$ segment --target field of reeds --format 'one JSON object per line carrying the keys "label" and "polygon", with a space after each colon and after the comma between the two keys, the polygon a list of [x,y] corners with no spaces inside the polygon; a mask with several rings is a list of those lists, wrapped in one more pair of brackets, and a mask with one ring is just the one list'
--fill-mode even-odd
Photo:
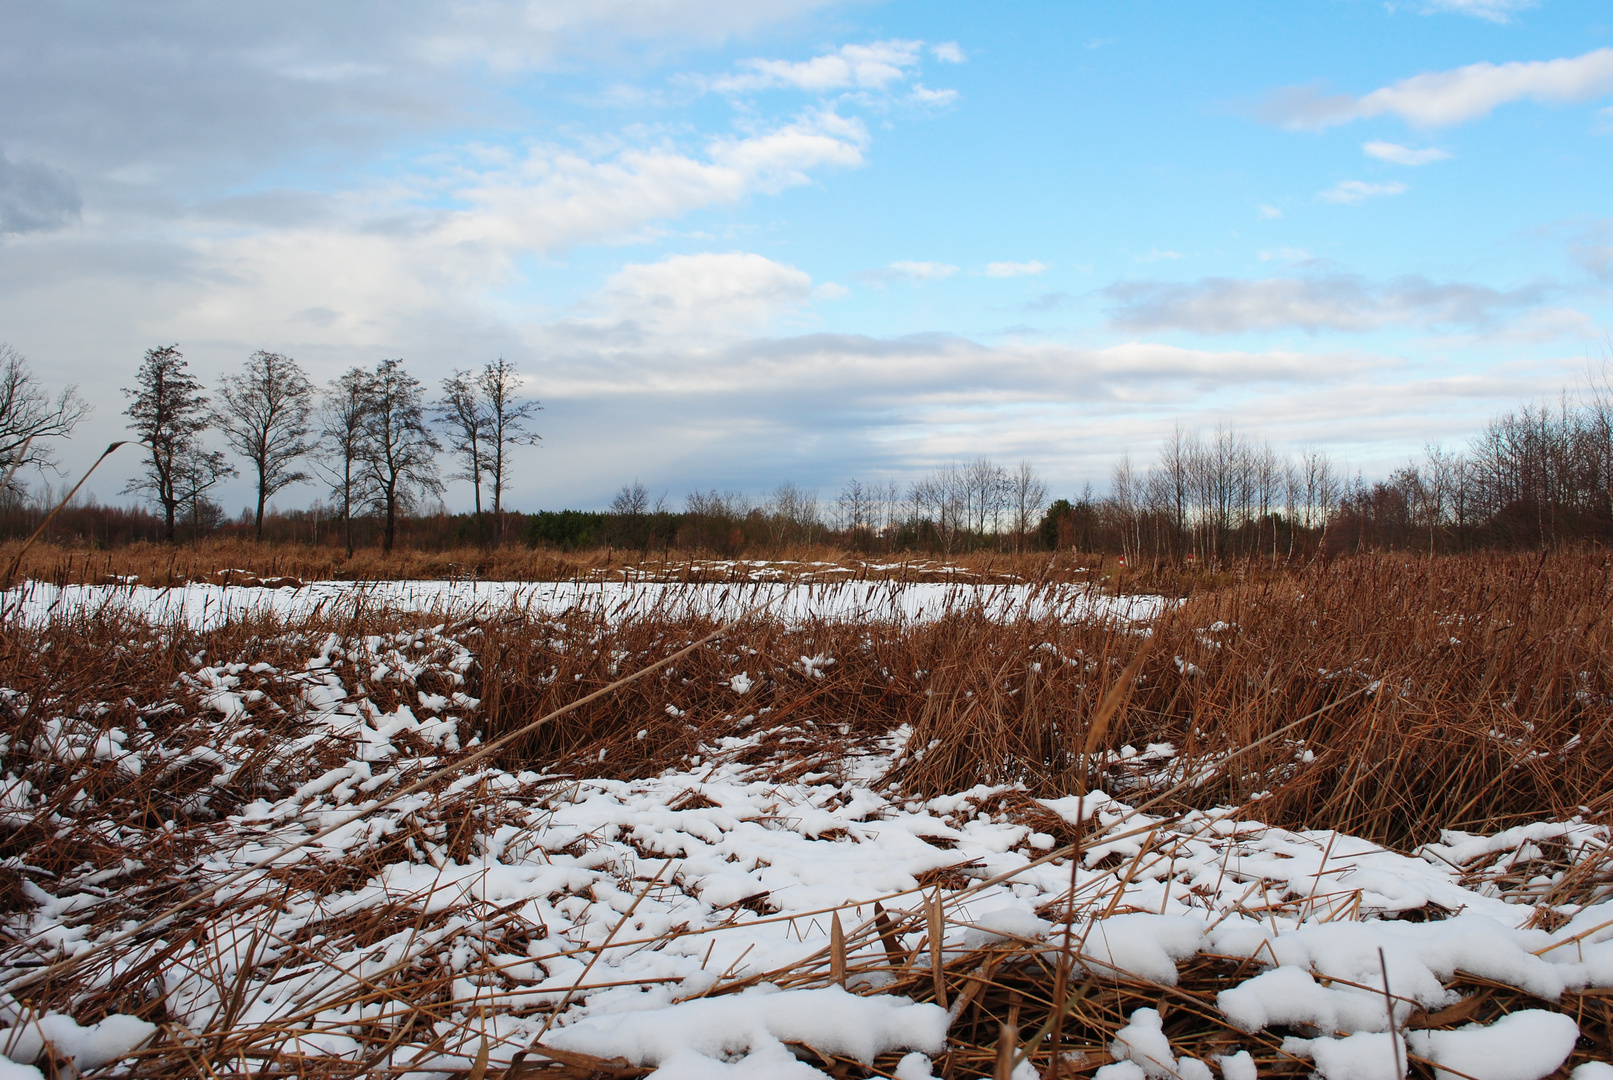
{"label": "field of reeds", "polygon": [[[702,1075],[645,1020],[661,1008],[691,1032],[727,1015],[742,1035],[683,1048],[740,1075],[1084,1077],[1151,1054],[1136,1076],[1391,1076],[1478,1075],[1453,1063],[1471,1024],[1539,1043],[1576,1026],[1552,1075],[1613,1057],[1613,644],[1613,565],[1601,555],[1345,559],[1193,589],[1151,618],[996,618],[963,609],[929,621],[679,617],[331,610],[293,624],[258,618],[207,629],[154,625],[120,609],[1,626],[0,1051],[54,1076],[587,1076]],[[1249,1018],[1258,980],[1293,967],[1335,1013]],[[969,571],[1049,581],[1048,557]],[[293,561],[240,569],[299,577],[320,569]],[[130,571],[82,560],[65,581]],[[780,993],[798,1009],[807,1019],[762,1016]],[[174,582],[205,576],[173,563]]]}
{"label": "field of reeds", "polygon": [[[379,548],[359,548],[349,559],[340,549],[302,544],[213,539],[180,546],[144,542],[104,549],[37,543],[22,552],[18,577],[61,585],[133,582],[164,588],[195,582],[235,580],[354,581],[439,580],[532,581],[608,580],[697,581],[815,581],[868,580],[996,582],[1094,582],[1174,595],[1225,585],[1252,576],[1280,576],[1279,564],[1243,563],[1210,569],[1178,564],[1126,568],[1117,556],[1094,553],[973,551],[944,556],[919,553],[872,555],[824,545],[797,545],[759,556],[724,559],[693,552],[602,548],[569,552],[516,545],[382,553]],[[0,566],[17,557],[21,542],[0,544]]]}

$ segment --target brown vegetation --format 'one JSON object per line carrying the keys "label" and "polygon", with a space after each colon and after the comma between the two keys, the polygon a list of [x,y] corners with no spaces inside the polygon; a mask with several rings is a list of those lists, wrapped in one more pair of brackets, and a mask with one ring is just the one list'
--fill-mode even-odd
{"label": "brown vegetation", "polygon": [[[965,614],[919,625],[825,622],[787,627],[760,614],[677,663],[534,732],[504,752],[506,767],[623,778],[657,775],[729,733],[766,731],[741,757],[780,779],[828,771],[906,724],[925,755],[901,755],[883,783],[911,795],[959,791],[980,782],[1024,785],[995,809],[1080,842],[1029,799],[1095,788],[1176,811],[1232,804],[1273,825],[1340,829],[1406,850],[1452,827],[1481,833],[1535,820],[1613,819],[1613,627],[1613,564],[1600,554],[1424,559],[1368,556],[1202,590],[1158,618],[1147,635],[1128,622],[996,622]],[[1089,1058],[1063,1075],[1089,1075],[1109,1037],[1139,1005],[1159,1007],[1174,1041],[1203,1056],[1233,1040],[1213,1002],[1238,965],[1206,955],[1185,966],[1177,988],[1121,977],[1064,984],[1042,946],[1005,941],[950,959],[937,977],[921,948],[891,944],[932,917],[924,896],[890,897],[884,921],[847,929],[847,950],[886,942],[847,966],[844,955],[723,985],[724,993],[764,978],[782,985],[818,985],[835,973],[892,972],[895,991],[928,1000],[941,988],[964,999],[953,1033],[948,1076],[990,1075],[1005,1029],[1045,1060],[1057,1000],[1062,1046]],[[220,732],[175,690],[199,653],[294,667],[320,635],[364,636],[434,620],[373,613],[291,628],[249,622],[207,632],[151,628],[109,616],[0,630],[0,684],[58,712],[92,717],[105,730],[146,722],[202,744]],[[186,840],[200,793],[210,798],[206,816],[233,813],[260,793],[298,780],[248,769],[220,787],[202,770],[122,775],[112,762],[69,775],[41,760],[30,774],[50,798],[34,823],[15,829],[0,849],[17,866],[0,877],[0,907],[24,907],[23,873],[53,880],[123,854],[90,829],[62,830],[82,794],[150,841],[146,867],[127,880],[128,918],[142,918],[185,895]],[[557,620],[511,613],[450,627],[477,654],[467,690],[481,699],[480,735],[494,739],[673,652],[715,627],[711,622]],[[274,1042],[261,1031],[227,1029],[163,1043],[142,1057],[141,1076],[199,1075],[254,1055]],[[161,952],[110,979],[85,1016],[115,1010],[161,1017]],[[149,565],[186,553],[268,574],[334,576],[289,558],[265,566],[226,548],[152,549],[144,581],[200,573],[175,561],[155,575]],[[1519,1004],[1520,994],[1459,975],[1466,1012],[1413,1018],[1427,1027],[1493,1018]],[[1549,1005],[1578,1015],[1588,1041],[1569,1065],[1613,1053],[1607,998],[1588,991]],[[320,925],[333,938],[375,940],[425,916],[403,904]],[[455,974],[446,968],[387,989],[436,1020]],[[508,1076],[643,1075],[573,1054],[567,1062],[531,1057]],[[1588,899],[1613,883],[1606,862],[1567,873],[1541,903]],[[8,706],[3,727],[15,747],[38,735],[41,713]],[[366,879],[388,855],[377,849],[320,887],[327,891]],[[1267,1075],[1303,1075],[1309,1068],[1274,1048],[1256,1057]],[[471,821],[473,790],[438,803],[441,822]],[[742,706],[720,681],[739,663],[757,677]],[[81,554],[64,575],[127,572],[134,562],[84,563]],[[295,693],[266,674],[249,683],[274,703]],[[64,1000],[69,988],[44,981],[27,992],[36,1004]],[[1139,761],[1121,748],[1169,742],[1177,754]],[[853,1061],[825,1062],[846,1076],[889,1075],[894,1059],[868,1073]],[[833,656],[820,676],[799,667],[802,655]],[[950,891],[970,888],[966,878],[934,889],[944,919]],[[166,940],[174,947],[204,925],[182,920]],[[353,1063],[327,1062],[327,1075],[355,1075]],[[673,705],[686,719],[645,726]],[[1012,567],[1034,580],[1037,561],[1028,558]]]}

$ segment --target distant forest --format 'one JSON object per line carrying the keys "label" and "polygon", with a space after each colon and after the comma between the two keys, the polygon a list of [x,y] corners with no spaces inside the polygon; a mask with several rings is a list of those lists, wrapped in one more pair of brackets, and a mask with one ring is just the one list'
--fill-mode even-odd
{"label": "distant forest", "polygon": [[[56,509],[67,485],[24,486],[23,469],[52,470],[52,441],[68,436],[87,410],[72,387],[52,397],[39,386],[20,353],[0,345],[0,537],[30,536],[54,510],[44,538],[90,549],[226,537],[343,548],[378,545],[424,551],[517,543],[566,550],[677,551],[727,557],[776,554],[813,545],[865,553],[1075,550],[1170,562],[1305,558],[1361,551],[1442,552],[1562,548],[1613,543],[1613,396],[1606,378],[1554,404],[1527,405],[1492,419],[1463,451],[1434,447],[1379,481],[1349,477],[1323,452],[1281,455],[1270,444],[1223,426],[1209,432],[1176,429],[1147,467],[1122,459],[1106,493],[1054,498],[1030,461],[1007,467],[983,457],[942,466],[909,483],[852,479],[829,498],[785,482],[761,499],[733,491],[696,492],[675,507],[635,480],[623,485],[606,510],[514,511],[504,504],[515,448],[535,444],[536,401],[519,397],[520,373],[502,358],[478,372],[454,372],[433,399],[396,359],[349,372],[317,392],[293,359],[259,351],[212,396],[188,371],[176,346],[148,350],[125,409],[143,469],[124,491],[141,499],[130,507],[74,499]],[[254,503],[233,519],[212,498],[220,481],[244,473],[253,485]],[[269,498],[294,483],[320,482],[325,496],[307,509],[271,511]],[[440,501],[448,480],[470,486],[474,511],[450,515]],[[215,435],[229,452],[208,446]]]}

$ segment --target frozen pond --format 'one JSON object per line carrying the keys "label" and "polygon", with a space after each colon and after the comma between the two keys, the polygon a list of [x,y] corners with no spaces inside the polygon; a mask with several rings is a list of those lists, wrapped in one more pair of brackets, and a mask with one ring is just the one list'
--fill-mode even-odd
{"label": "frozen pond", "polygon": [[283,589],[193,583],[176,587],[76,585],[63,587],[31,581],[5,592],[5,618],[34,623],[106,610],[136,612],[157,624],[184,623],[202,629],[243,617],[273,615],[289,620],[324,613],[351,613],[355,608],[439,614],[456,617],[514,609],[552,616],[574,611],[603,614],[612,620],[653,615],[670,619],[693,615],[728,618],[753,610],[790,622],[816,619],[921,621],[973,610],[995,619],[1055,618],[1070,621],[1109,617],[1140,621],[1153,618],[1167,601],[1157,596],[1113,596],[1084,584],[1057,585],[928,583],[865,581],[818,583],[503,582],[426,580],[373,582],[320,581]]}

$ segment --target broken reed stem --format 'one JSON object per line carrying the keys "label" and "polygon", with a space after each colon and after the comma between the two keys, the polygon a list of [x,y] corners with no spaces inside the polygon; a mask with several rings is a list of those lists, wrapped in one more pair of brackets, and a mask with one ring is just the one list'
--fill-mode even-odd
{"label": "broken reed stem", "polygon": [[[128,441],[124,440],[111,443],[79,480],[47,515],[36,529],[25,541],[8,565],[0,582],[0,591],[11,587],[23,557],[45,531],[63,507],[69,503],[89,477],[103,461]],[[16,466],[5,477],[8,484]],[[26,454],[28,446],[25,442],[21,453]],[[16,463],[21,464],[21,454]]]}
{"label": "broken reed stem", "polygon": [[847,979],[847,965],[845,936],[838,909],[832,915],[830,930],[830,940],[831,982],[845,988]]}
{"label": "broken reed stem", "polygon": [[900,971],[906,963],[906,957],[901,947],[899,933],[894,922],[889,916],[880,902],[876,900],[873,904],[876,927],[888,960],[893,971]]}
{"label": "broken reed stem", "polygon": [[1405,1073],[1394,1011],[1394,1002],[1390,987],[1384,950],[1380,947],[1378,953],[1383,983],[1383,991],[1386,1005],[1389,1033],[1391,1037],[1390,1047],[1397,1080],[1405,1080]]}
{"label": "broken reed stem", "polygon": [[929,950],[935,1003],[945,1010],[948,1006],[945,973],[943,959],[944,913],[941,887],[937,885],[927,904]]}

